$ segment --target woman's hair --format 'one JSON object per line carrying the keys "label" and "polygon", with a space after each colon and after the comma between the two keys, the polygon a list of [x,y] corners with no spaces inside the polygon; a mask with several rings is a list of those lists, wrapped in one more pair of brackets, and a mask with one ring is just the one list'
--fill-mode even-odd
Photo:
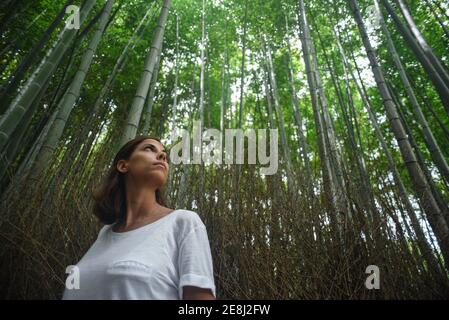
{"label": "woman's hair", "polygon": [[[139,136],[123,145],[116,155],[111,166],[103,180],[99,188],[97,188],[92,191],[92,195],[94,200],[93,212],[103,224],[111,224],[125,219],[126,215],[126,196],[124,174],[117,170],[117,163],[121,160],[128,160],[138,145],[143,141],[147,139],[153,139],[160,142],[160,138],[146,135],[144,136]],[[156,197],[156,202],[164,206],[166,205],[162,190],[158,188],[155,193]]]}

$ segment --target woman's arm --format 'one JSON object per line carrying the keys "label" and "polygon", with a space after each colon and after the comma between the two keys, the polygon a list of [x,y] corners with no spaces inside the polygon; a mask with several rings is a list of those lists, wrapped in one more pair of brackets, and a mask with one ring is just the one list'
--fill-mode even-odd
{"label": "woman's arm", "polygon": [[216,299],[214,295],[212,293],[210,289],[206,289],[193,286],[184,286],[183,291],[183,300],[214,300]]}

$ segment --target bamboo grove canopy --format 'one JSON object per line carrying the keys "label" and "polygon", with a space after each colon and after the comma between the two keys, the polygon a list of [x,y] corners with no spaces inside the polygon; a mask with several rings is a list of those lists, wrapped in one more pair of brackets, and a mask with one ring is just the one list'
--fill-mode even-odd
{"label": "bamboo grove canopy", "polygon": [[[260,164],[227,164],[188,163],[172,164],[165,192],[171,207],[191,209],[199,213],[207,227],[212,250],[218,298],[250,299],[309,299],[436,298],[449,297],[449,3],[443,0],[284,0],[82,0],[3,0],[0,4],[0,212],[1,297],[60,299],[64,285],[66,267],[76,262],[93,243],[100,226],[92,214],[91,189],[97,185],[121,145],[137,135],[150,133],[160,136],[166,145],[174,145],[173,133],[180,128],[191,133],[196,123],[203,129],[277,130],[279,146],[278,171],[269,175],[260,174]],[[370,290],[365,284],[367,266],[378,266],[379,289]],[[69,24],[79,21],[79,28]]]}

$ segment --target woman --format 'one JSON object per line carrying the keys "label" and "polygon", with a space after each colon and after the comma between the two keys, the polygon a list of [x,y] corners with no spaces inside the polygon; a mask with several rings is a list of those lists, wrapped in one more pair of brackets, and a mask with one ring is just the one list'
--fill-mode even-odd
{"label": "woman", "polygon": [[101,188],[94,192],[94,213],[105,226],[101,229],[95,242],[76,266],[79,273],[79,289],[66,287],[62,299],[215,299],[215,288],[211,253],[206,228],[198,214],[192,211],[180,209],[176,210],[166,207],[160,189],[166,182],[169,168],[168,157],[163,145],[158,138],[147,136],[140,136],[126,143],[117,154]]}

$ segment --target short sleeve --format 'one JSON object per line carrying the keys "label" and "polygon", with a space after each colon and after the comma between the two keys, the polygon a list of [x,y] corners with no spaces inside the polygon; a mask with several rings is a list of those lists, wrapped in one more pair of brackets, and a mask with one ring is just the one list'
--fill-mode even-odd
{"label": "short sleeve", "polygon": [[197,226],[186,235],[180,244],[178,261],[179,265],[179,283],[178,287],[179,295],[179,299],[183,299],[183,286],[193,286],[211,289],[214,296],[216,296],[213,272],[213,266],[210,246],[206,229],[204,225]]}
{"label": "short sleeve", "polygon": [[102,238],[101,237],[105,232],[108,228],[113,227],[110,225],[104,225],[100,230],[98,233],[97,238],[98,239]]}

